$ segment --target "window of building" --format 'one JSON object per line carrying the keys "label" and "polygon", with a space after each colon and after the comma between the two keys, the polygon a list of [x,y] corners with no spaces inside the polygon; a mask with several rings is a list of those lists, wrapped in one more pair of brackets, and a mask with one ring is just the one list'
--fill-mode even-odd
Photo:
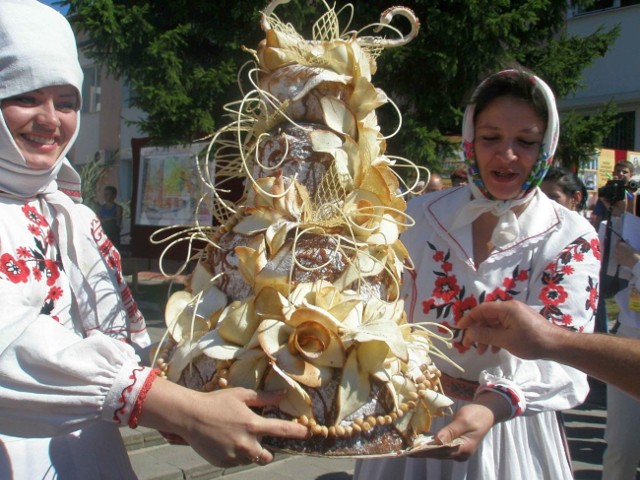
{"label": "window of building", "polygon": [[131,88],[131,84],[126,78],[122,83],[122,104],[124,108],[132,108],[133,104],[133,93]]}
{"label": "window of building", "polygon": [[585,13],[595,11],[607,9],[612,8],[616,6],[614,0],[597,0],[589,7],[581,9],[581,13]]}
{"label": "window of building", "polygon": [[578,15],[610,9],[615,8],[625,7],[640,4],[640,0],[596,0],[591,6],[587,7],[582,7],[574,6],[573,11],[573,15]]}
{"label": "window of building", "polygon": [[100,67],[96,65],[83,67],[84,79],[82,92],[83,100],[82,112],[87,113],[100,112],[101,92],[101,82]]}
{"label": "window of building", "polygon": [[619,113],[620,120],[604,140],[603,147],[612,149],[629,150],[635,150],[635,135],[636,115],[634,111]]}

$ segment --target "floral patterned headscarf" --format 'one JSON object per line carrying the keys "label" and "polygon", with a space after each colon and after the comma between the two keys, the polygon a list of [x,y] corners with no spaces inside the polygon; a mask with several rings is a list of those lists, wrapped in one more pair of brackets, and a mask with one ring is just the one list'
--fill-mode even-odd
{"label": "floral patterned headscarf", "polygon": [[474,119],[477,96],[489,82],[497,77],[527,75],[536,90],[542,93],[547,109],[546,130],[543,138],[539,156],[537,162],[533,167],[528,178],[522,185],[522,193],[518,198],[525,196],[541,183],[552,162],[558,141],[559,133],[559,118],[554,95],[549,86],[539,77],[516,70],[504,70],[493,75],[484,80],[476,89],[468,106],[465,111],[463,122],[463,146],[465,158],[469,165],[468,172],[473,182],[486,198],[494,199],[487,190],[480,176],[474,149],[474,140],[475,128]]}
{"label": "floral patterned headscarf", "polygon": [[[506,70],[495,74],[481,83],[475,91],[465,113],[463,121],[463,146],[465,158],[468,163],[468,171],[470,180],[468,187],[471,191],[473,197],[471,201],[462,208],[454,218],[451,229],[453,230],[469,224],[485,212],[490,212],[499,217],[498,223],[490,239],[495,246],[501,247],[513,241],[518,237],[520,229],[517,218],[512,208],[526,203],[532,198],[550,166],[556,149],[559,135],[559,118],[554,95],[548,85],[537,76],[514,70]],[[474,146],[475,126],[474,121],[476,102],[479,94],[490,81],[494,80],[499,76],[515,76],[526,75],[535,89],[541,93],[547,108],[546,128],[541,145],[539,156],[528,177],[522,185],[521,193],[514,199],[504,200],[495,199],[487,189],[480,175],[475,154]]]}

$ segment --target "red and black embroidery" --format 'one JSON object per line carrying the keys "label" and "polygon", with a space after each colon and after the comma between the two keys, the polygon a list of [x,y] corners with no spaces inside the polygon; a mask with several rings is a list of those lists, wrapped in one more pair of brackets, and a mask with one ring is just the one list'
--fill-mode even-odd
{"label": "red and black embroidery", "polygon": [[[522,290],[521,285],[529,280],[531,271],[518,267],[514,268],[510,275],[503,278],[501,285],[490,291],[483,291],[476,295],[467,295],[465,286],[460,284],[456,275],[451,273],[453,269],[450,261],[450,251],[445,252],[437,249],[435,245],[427,242],[428,247],[434,252],[432,258],[440,268],[432,272],[436,277],[430,297],[422,303],[423,312],[428,315],[434,311],[437,319],[442,319],[441,324],[453,332],[453,345],[461,353],[469,349],[461,345],[461,330],[454,327],[465,313],[481,303],[495,301],[507,301],[517,296]],[[543,285],[539,298],[543,305],[540,313],[555,323],[579,330],[585,327],[573,327],[573,317],[563,309],[567,302],[569,294],[565,286],[569,279],[575,272],[575,265],[584,261],[587,254],[592,254],[596,258],[600,257],[599,243],[597,239],[590,241],[579,238],[564,249],[555,261],[546,266],[542,279]],[[589,295],[584,308],[594,316],[598,298],[598,279],[589,277],[587,283]]]}
{"label": "red and black embroidery", "polygon": [[[574,264],[579,264],[583,262],[587,253],[591,252],[596,258],[600,257],[599,241],[595,240],[589,241],[579,238],[565,248],[557,258],[555,262],[550,263],[546,268],[542,276],[543,287],[540,293],[539,298],[544,305],[540,312],[546,318],[559,325],[567,326],[575,330],[573,323],[573,317],[562,309],[563,304],[567,301],[568,293],[564,286],[568,278],[575,273]],[[598,295],[598,283],[596,279],[589,278],[586,290],[590,293],[584,307],[586,311],[591,311],[594,316],[597,305]]]}
{"label": "red and black embroidery", "polygon": [[15,256],[8,253],[0,254],[0,272],[4,274],[8,280],[14,283],[26,283],[31,275],[36,282],[46,281],[49,291],[43,303],[41,314],[50,315],[54,308],[56,302],[63,294],[62,288],[56,284],[62,270],[62,263],[58,252],[54,261],[50,259],[49,250],[50,246],[54,244],[55,239],[47,221],[33,206],[26,204],[21,209],[28,221],[27,228],[33,238],[33,247],[21,246],[17,248]]}

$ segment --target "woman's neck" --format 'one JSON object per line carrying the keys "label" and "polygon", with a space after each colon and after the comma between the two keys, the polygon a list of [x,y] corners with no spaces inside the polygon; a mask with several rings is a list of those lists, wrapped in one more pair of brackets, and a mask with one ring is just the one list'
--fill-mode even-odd
{"label": "woman's neck", "polygon": [[[474,262],[476,268],[489,257],[495,246],[491,241],[494,230],[498,222],[498,217],[490,212],[485,212],[473,221],[472,226],[472,235]],[[529,202],[514,207],[511,209],[518,218],[526,208]]]}

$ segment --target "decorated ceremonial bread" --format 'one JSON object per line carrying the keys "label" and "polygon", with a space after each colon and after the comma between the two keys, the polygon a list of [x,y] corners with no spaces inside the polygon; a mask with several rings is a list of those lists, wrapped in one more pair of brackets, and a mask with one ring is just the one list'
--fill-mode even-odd
{"label": "decorated ceremonial bread", "polygon": [[[419,22],[408,8],[394,7],[383,13],[379,27],[386,29],[393,39],[340,31],[339,18],[354,14],[350,5],[338,12],[325,4],[327,11],[314,25],[312,41],[303,39],[290,24],[282,23],[273,11],[282,1],[272,1],[262,15],[261,25],[266,37],[252,53],[256,64],[247,74],[251,87],[242,100],[226,107],[233,120],[215,134],[201,164],[202,178],[211,191],[205,200],[221,226],[196,229],[195,237],[207,240],[185,290],[171,295],[165,312],[169,335],[158,350],[157,364],[171,381],[202,391],[234,387],[288,391],[278,406],[264,408],[262,415],[295,421],[309,427],[310,437],[305,441],[269,438],[263,443],[283,450],[322,455],[394,455],[422,447],[428,442],[431,418],[445,413],[452,403],[442,392],[434,356],[445,358],[431,340],[436,336],[423,325],[408,324],[400,292],[402,271],[412,265],[398,235],[413,222],[406,216],[399,178],[392,168],[412,166],[410,162],[385,155],[386,143],[378,125],[375,110],[391,101],[370,82],[381,50],[406,44],[418,33]],[[244,178],[244,196],[236,203],[223,200],[221,195],[229,178]],[[388,25],[396,14],[409,21],[412,31],[404,36]]]}

